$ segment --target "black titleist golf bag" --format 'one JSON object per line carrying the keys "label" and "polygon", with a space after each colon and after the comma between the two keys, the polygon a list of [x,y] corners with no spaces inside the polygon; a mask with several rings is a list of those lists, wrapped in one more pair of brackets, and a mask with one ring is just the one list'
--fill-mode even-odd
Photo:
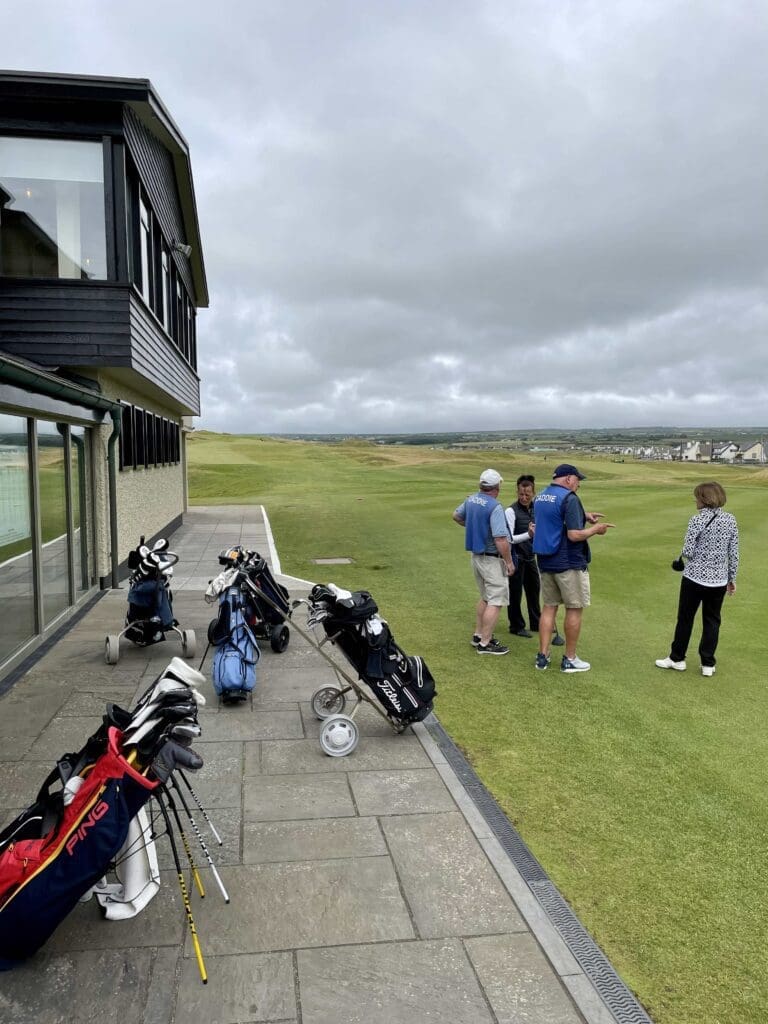
{"label": "black titleist golf bag", "polygon": [[397,645],[386,621],[379,616],[376,603],[367,591],[348,592],[331,585],[316,585],[309,595],[308,624],[313,625],[321,623],[327,637],[338,646],[360,677],[370,688],[390,718],[404,724],[421,721],[431,712],[436,691],[434,680],[422,657],[408,655]]}

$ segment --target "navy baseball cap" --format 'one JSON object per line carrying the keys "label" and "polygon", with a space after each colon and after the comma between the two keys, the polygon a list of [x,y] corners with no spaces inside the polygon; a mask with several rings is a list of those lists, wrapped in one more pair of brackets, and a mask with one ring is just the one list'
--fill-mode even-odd
{"label": "navy baseball cap", "polygon": [[585,480],[586,478],[576,467],[570,464],[561,464],[555,468],[553,475],[553,479],[570,475],[574,475],[580,480]]}

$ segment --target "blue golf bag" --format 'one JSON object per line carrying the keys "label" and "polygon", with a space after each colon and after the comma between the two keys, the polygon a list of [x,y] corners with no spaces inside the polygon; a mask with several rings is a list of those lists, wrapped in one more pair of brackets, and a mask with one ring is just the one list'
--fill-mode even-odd
{"label": "blue golf bag", "polygon": [[247,620],[248,611],[244,597],[239,585],[231,585],[219,595],[219,616],[210,623],[208,634],[209,643],[216,648],[213,663],[212,677],[214,689],[224,702],[234,702],[246,700],[256,685],[256,666],[260,657],[260,652],[255,636]]}

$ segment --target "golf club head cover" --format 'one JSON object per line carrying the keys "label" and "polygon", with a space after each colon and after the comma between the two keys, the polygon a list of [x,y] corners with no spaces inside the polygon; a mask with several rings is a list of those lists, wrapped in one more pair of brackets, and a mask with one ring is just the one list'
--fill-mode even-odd
{"label": "golf club head cover", "polygon": [[182,746],[178,743],[169,740],[161,748],[152,762],[150,769],[153,777],[162,783],[167,782],[174,770],[178,767],[194,771],[200,770],[204,763],[202,757],[190,748]]}
{"label": "golf club head cover", "polygon": [[173,657],[162,674],[161,678],[169,676],[169,675],[191,687],[199,687],[205,685],[207,681],[207,677],[189,665],[179,657]]}

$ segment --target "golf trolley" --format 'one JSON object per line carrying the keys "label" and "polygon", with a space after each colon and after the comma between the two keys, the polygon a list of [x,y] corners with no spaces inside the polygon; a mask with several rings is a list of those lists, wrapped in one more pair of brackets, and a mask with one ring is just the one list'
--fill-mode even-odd
{"label": "golf trolley", "polygon": [[168,541],[164,538],[158,539],[151,550],[145,543],[142,536],[138,547],[129,553],[128,565],[133,571],[129,578],[128,611],[123,630],[117,634],[109,634],[105,639],[105,662],[110,665],[116,665],[120,656],[120,640],[124,637],[139,647],[146,647],[164,641],[168,632],[177,634],[181,642],[183,657],[192,658],[196,652],[196,638],[193,630],[182,630],[173,615],[173,596],[171,588],[174,567],[179,561],[178,555],[168,550]]}
{"label": "golf trolley", "polygon": [[[385,620],[378,615],[378,606],[367,591],[349,592],[330,584],[314,586],[308,599],[296,600],[286,614],[289,618],[300,605],[307,605],[307,632],[291,618],[294,627],[320,654],[345,682],[340,686],[327,684],[318,688],[311,697],[311,709],[316,718],[323,722],[319,736],[321,748],[329,756],[342,757],[352,753],[358,745],[360,733],[354,717],[362,703],[369,704],[390,726],[396,734],[401,734],[413,723],[423,720],[432,710],[432,702],[436,692],[434,680],[422,658],[406,655],[395,642]],[[337,646],[357,675],[357,679],[342,668],[323,648],[329,643]],[[349,714],[345,714],[348,694],[353,695],[356,702]],[[326,635],[318,639],[314,628],[321,625]]]}

